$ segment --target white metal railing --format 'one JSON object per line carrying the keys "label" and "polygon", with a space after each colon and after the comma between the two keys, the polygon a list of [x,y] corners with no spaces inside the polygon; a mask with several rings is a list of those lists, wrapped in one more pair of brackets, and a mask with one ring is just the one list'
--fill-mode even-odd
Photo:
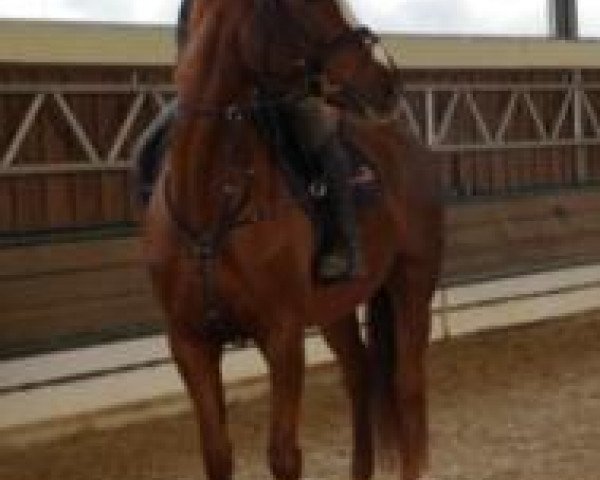
{"label": "white metal railing", "polygon": [[[422,96],[425,109],[425,126],[420,122],[413,106],[404,98],[400,103],[400,109],[406,116],[414,133],[434,150],[459,152],[467,150],[477,150],[552,147],[569,145],[580,146],[600,144],[600,112],[590,98],[595,94],[600,94],[600,83],[583,83],[580,71],[572,75],[571,80],[559,83],[542,83],[454,84],[408,85],[403,89],[408,93]],[[465,103],[477,130],[477,141],[454,143],[449,142],[449,134],[456,119],[457,106],[462,99]],[[530,118],[536,127],[535,135],[529,140],[518,140],[507,138],[506,134],[511,124],[518,120],[516,106],[522,101]],[[505,105],[500,110],[495,129],[482,116],[481,96],[498,94],[505,93],[510,95]],[[550,128],[544,121],[539,108],[532,96],[533,93],[551,96],[561,95],[559,109],[551,113],[552,120]],[[573,128],[568,136],[560,134],[570,120]],[[586,135],[584,129],[586,121],[593,126],[593,136]],[[450,95],[450,99],[444,107],[438,100],[441,95]],[[479,100],[474,94],[480,94]],[[569,110],[573,113],[569,119]]]}
{"label": "white metal railing", "polygon": [[[599,109],[600,83],[583,83],[581,71],[573,71],[563,83],[461,83],[413,84],[404,86],[405,95],[400,98],[399,115],[405,117],[411,130],[425,145],[437,152],[456,152],[543,148],[569,146],[579,147],[580,175],[585,177],[585,146],[600,145],[600,113]],[[0,146],[0,175],[89,170],[119,169],[128,168],[127,160],[123,158],[123,147],[134,132],[134,126],[148,100],[160,109],[175,92],[173,85],[145,85],[134,82],[119,84],[66,84],[0,85],[0,99],[12,95],[29,96],[31,100],[8,144]],[[19,154],[28,134],[39,119],[41,110],[49,102],[54,102],[66,122],[73,137],[82,148],[86,156],[77,163],[24,165],[19,162]],[[78,113],[65,97],[78,95],[111,96],[131,96],[131,103],[127,113],[110,144],[102,149],[108,153],[101,156],[99,146],[94,145],[78,117]],[[497,100],[500,93],[508,99],[495,113],[494,121],[485,118],[482,103],[491,97]],[[507,133],[525,119],[534,126],[531,138],[513,138]],[[475,132],[467,136],[461,133],[461,120],[469,116]],[[547,96],[550,101],[543,104],[546,111],[551,105],[555,111],[541,113],[539,99]]]}
{"label": "white metal railing", "polygon": [[[116,170],[129,168],[128,162],[123,155],[123,149],[127,141],[133,133],[134,127],[146,103],[151,101],[159,109],[166,105],[168,97],[174,94],[174,87],[170,85],[141,85],[134,82],[130,84],[32,84],[0,85],[0,98],[11,96],[30,96],[31,101],[7,145],[0,145],[0,175],[52,173],[93,170]],[[40,118],[40,111],[50,102],[55,104],[74,138],[82,148],[85,156],[77,162],[50,164],[45,163],[21,165],[17,159],[27,136]],[[84,128],[76,110],[69,103],[65,97],[69,96],[127,96],[132,98],[126,116],[122,121],[104,156],[100,154],[98,146],[93,143],[88,132]]]}
{"label": "white metal railing", "polygon": [[[600,144],[600,111],[597,106],[600,93],[600,83],[584,83],[580,71],[573,71],[568,80],[560,83],[500,83],[409,85],[404,88],[406,93],[400,101],[399,108],[414,135],[433,152],[452,153],[503,150],[555,148],[560,147],[577,147],[577,180],[582,183],[588,180],[587,147]],[[481,103],[493,96],[496,101],[500,93],[508,97],[503,106],[496,111],[494,122],[485,119]],[[534,128],[528,138],[514,138],[508,135],[509,130],[524,120],[529,121]],[[461,141],[452,140],[450,133],[460,131],[460,120],[467,115],[474,126],[474,135],[459,135]],[[423,114],[420,121],[413,104],[407,99],[411,96],[416,96],[422,104]],[[552,111],[541,113],[540,97],[546,110],[551,105]],[[463,101],[462,117],[457,114],[458,105]],[[525,113],[519,114],[517,108],[520,103]],[[445,102],[440,101],[443,96],[450,99]],[[537,104],[533,95],[537,95]]]}

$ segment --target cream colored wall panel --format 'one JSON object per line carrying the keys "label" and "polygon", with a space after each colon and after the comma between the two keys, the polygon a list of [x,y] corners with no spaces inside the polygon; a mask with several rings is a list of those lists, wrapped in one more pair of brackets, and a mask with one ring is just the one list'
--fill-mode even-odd
{"label": "cream colored wall panel", "polygon": [[157,26],[133,26],[129,25],[63,22],[25,21],[0,21],[0,62],[11,63],[96,64],[125,65],[153,65],[170,64],[176,56],[173,28]]}
{"label": "cream colored wall panel", "polygon": [[[175,57],[174,27],[166,26],[5,20],[0,22],[0,62],[75,64],[150,65],[167,65],[172,63]],[[600,42],[592,41],[569,42],[537,38],[445,37],[386,34],[383,39],[401,68],[550,68],[554,67],[575,68],[600,68]]]}

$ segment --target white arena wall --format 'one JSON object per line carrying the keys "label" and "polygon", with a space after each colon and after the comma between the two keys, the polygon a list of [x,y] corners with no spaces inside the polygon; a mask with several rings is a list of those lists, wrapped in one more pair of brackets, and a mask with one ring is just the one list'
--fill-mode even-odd
{"label": "white arena wall", "polygon": [[[144,416],[165,414],[187,408],[182,384],[171,360],[164,336],[158,336],[4,362],[0,370],[0,429],[6,433],[5,440],[11,442],[28,437],[29,426],[51,425],[49,432],[55,431],[58,420],[78,419],[81,415],[118,410],[112,421],[125,422]],[[434,303],[433,341],[447,341],[454,337],[492,329],[511,327],[545,321],[600,308],[600,265],[588,265],[443,288],[438,291]],[[256,391],[248,386],[265,387],[266,366],[255,348],[230,351],[225,357],[223,371],[231,397],[243,396]],[[330,363],[333,359],[329,350],[317,335],[307,338],[307,364],[312,367]],[[65,425],[77,428],[78,423],[68,422],[59,430],[64,431]],[[129,407],[123,414],[122,407]]]}

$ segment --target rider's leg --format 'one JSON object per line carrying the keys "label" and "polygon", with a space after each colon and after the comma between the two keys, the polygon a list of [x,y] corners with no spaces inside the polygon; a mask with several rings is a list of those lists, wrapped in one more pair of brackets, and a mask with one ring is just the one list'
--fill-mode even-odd
{"label": "rider's leg", "polygon": [[[138,195],[142,203],[146,203],[151,195],[153,184],[160,166],[160,161],[166,150],[168,133],[177,109],[177,101],[173,100],[165,107],[140,135],[132,152],[133,164],[137,170],[137,182],[139,190]],[[183,0],[180,6],[177,27],[177,42],[178,52],[181,52],[188,39],[188,25],[191,8],[194,0]]]}
{"label": "rider's leg", "polygon": [[296,133],[309,151],[317,155],[322,163],[328,190],[327,204],[329,209],[328,218],[333,239],[326,242],[320,255],[317,270],[317,276],[325,282],[353,278],[360,271],[360,252],[356,214],[352,197],[352,190],[349,182],[351,173],[350,168],[349,154],[339,135],[340,121],[338,111],[317,97],[309,97],[299,104],[292,114]]}
{"label": "rider's leg", "polygon": [[324,281],[333,281],[354,278],[359,272],[361,263],[358,228],[351,186],[349,181],[351,173],[348,153],[338,135],[334,135],[323,147],[320,152],[323,164],[328,190],[329,221],[331,222],[332,232],[331,238],[321,254],[317,268],[318,277]]}
{"label": "rider's leg", "polygon": [[153,185],[161,165],[161,159],[165,154],[168,144],[168,132],[171,125],[177,109],[177,100],[172,100],[149,125],[139,137],[132,151],[132,163],[136,169],[137,175],[137,185],[139,189],[139,198],[142,203],[146,203],[151,195]]}

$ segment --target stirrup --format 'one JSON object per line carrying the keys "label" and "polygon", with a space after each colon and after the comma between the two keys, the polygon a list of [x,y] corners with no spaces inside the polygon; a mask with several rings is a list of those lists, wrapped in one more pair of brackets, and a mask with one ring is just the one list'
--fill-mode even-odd
{"label": "stirrup", "polygon": [[352,280],[360,275],[362,271],[361,264],[357,251],[351,247],[335,248],[329,252],[321,254],[318,262],[317,271],[318,280],[324,283],[333,283]]}

